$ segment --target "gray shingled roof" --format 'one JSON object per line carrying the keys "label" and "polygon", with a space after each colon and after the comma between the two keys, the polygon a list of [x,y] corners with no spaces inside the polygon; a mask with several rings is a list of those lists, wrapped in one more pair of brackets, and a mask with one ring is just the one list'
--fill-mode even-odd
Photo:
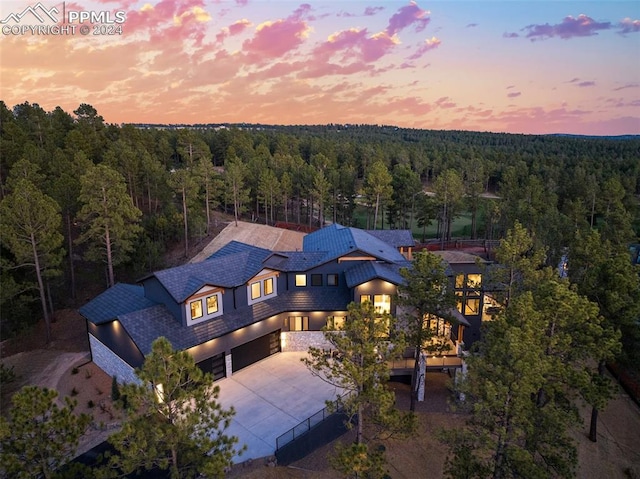
{"label": "gray shingled roof", "polygon": [[303,312],[320,311],[343,311],[351,300],[349,289],[345,288],[318,289],[290,291],[279,295],[275,298],[233,311],[199,324],[186,328],[176,321],[166,308],[160,305],[123,315],[118,319],[145,356],[151,352],[151,345],[157,337],[164,336],[170,341],[174,349],[186,349],[281,313],[289,311]]}
{"label": "gray shingled roof", "polygon": [[263,268],[263,260],[272,253],[268,250],[237,242],[233,242],[213,255],[208,260],[198,263],[184,265],[156,272],[149,276],[155,276],[171,295],[177,303],[181,303],[205,285],[209,285],[230,288],[243,285]]}
{"label": "gray shingled roof", "polygon": [[347,287],[351,288],[368,281],[375,279],[382,279],[390,282],[396,285],[404,284],[404,279],[400,274],[399,270],[403,267],[410,267],[410,262],[406,261],[402,263],[390,264],[378,262],[363,262],[345,271],[345,278]]}
{"label": "gray shingled roof", "polygon": [[315,251],[319,252],[326,251],[325,261],[339,257],[354,252],[359,251],[385,261],[394,262],[404,261],[405,259],[395,247],[373,236],[366,231],[355,228],[351,228],[336,224],[333,224],[322,229],[309,234],[303,238],[303,249],[306,253]]}
{"label": "gray shingled roof", "polygon": [[276,270],[285,272],[306,271],[325,262],[327,254],[327,251],[319,252],[313,252],[297,251],[295,252],[277,252],[273,254],[265,261],[264,265]]}
{"label": "gray shingled roof", "polygon": [[119,315],[128,313],[153,306],[157,304],[144,296],[144,287],[127,284],[117,283],[114,286],[108,289],[86,304],[79,309],[80,314],[93,323],[97,325],[114,320]]}
{"label": "gray shingled roof", "polygon": [[396,248],[403,247],[411,247],[415,246],[415,241],[410,230],[365,230],[367,233]]}

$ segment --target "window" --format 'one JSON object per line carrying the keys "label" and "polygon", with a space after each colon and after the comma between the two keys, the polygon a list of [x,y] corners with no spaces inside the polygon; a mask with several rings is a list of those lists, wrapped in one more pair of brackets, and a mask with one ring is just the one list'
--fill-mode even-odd
{"label": "window", "polygon": [[465,310],[464,314],[469,315],[478,315],[479,313],[480,299],[475,297],[467,297],[465,306]]}
{"label": "window", "polygon": [[451,324],[443,319],[441,318],[434,318],[429,320],[429,329],[437,336],[449,338],[451,335]]}
{"label": "window", "polygon": [[363,303],[367,302],[371,302],[371,295],[361,295],[360,298],[360,302]]}
{"label": "window", "polygon": [[338,275],[336,274],[327,274],[327,285],[330,286],[338,286]]}
{"label": "window", "polygon": [[218,312],[219,308],[218,303],[218,297],[217,295],[213,295],[206,298],[207,306],[207,314],[212,314]]}
{"label": "window", "polygon": [[464,288],[465,284],[464,278],[464,274],[457,274],[455,277],[455,288],[461,289]]}
{"label": "window", "polygon": [[300,287],[302,287],[306,286],[307,282],[306,281],[306,275],[304,274],[296,274],[295,279],[295,286]]}
{"label": "window", "polygon": [[331,316],[327,318],[327,328],[333,330],[340,330],[344,329],[345,317],[339,316]]}
{"label": "window", "polygon": [[314,286],[322,286],[323,282],[323,278],[322,274],[312,274],[311,277],[311,285]]}
{"label": "window", "polygon": [[274,293],[274,282],[273,278],[268,278],[264,280],[264,295],[266,296],[270,295]]}
{"label": "window", "polygon": [[391,309],[391,295],[382,294],[380,295],[374,295],[374,306],[376,313],[390,313]]}
{"label": "window", "polygon": [[197,300],[190,303],[191,317],[191,319],[196,319],[202,317],[203,313],[201,300]]}
{"label": "window", "polygon": [[463,311],[463,293],[461,292],[455,292],[456,302],[456,307],[459,313],[460,312],[462,315]]}
{"label": "window", "polygon": [[190,326],[204,322],[223,314],[223,306],[222,299],[223,289],[210,288],[204,288],[186,301],[183,305],[183,309],[187,326]]}
{"label": "window", "polygon": [[251,284],[251,299],[254,300],[260,297],[261,295],[261,283],[259,282],[255,282]]}
{"label": "window", "polygon": [[289,316],[288,321],[289,319],[289,331],[307,331],[309,328],[309,316]]}
{"label": "window", "polygon": [[476,289],[481,287],[482,274],[468,274],[467,277],[467,287]]}

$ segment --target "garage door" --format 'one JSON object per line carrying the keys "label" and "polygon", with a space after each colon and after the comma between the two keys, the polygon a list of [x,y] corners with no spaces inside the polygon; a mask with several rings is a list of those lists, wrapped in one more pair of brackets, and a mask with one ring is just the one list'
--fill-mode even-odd
{"label": "garage door", "polygon": [[225,357],[224,352],[204,360],[196,364],[203,372],[212,374],[214,381],[222,378],[226,377]]}
{"label": "garage door", "polygon": [[232,371],[235,372],[256,362],[280,351],[280,330],[278,330],[244,344],[232,349]]}

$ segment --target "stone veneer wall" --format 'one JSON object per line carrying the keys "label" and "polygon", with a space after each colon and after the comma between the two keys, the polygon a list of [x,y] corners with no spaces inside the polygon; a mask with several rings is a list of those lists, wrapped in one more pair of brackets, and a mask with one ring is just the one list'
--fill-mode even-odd
{"label": "stone veneer wall", "polygon": [[294,332],[282,332],[281,336],[282,352],[292,352],[307,351],[310,346],[325,349],[329,349],[333,348],[332,344],[326,340],[322,331],[296,331]]}
{"label": "stone veneer wall", "polygon": [[93,362],[107,374],[112,377],[116,377],[119,383],[140,383],[139,379],[135,374],[134,369],[96,338],[89,333],[89,339],[92,358]]}

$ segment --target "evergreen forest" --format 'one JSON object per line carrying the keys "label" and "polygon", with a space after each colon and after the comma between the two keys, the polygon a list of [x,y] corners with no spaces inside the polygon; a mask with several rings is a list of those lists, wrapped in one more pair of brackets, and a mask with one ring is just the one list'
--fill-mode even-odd
{"label": "evergreen forest", "polygon": [[597,231],[600,245],[623,251],[640,240],[640,137],[589,137],[422,130],[380,125],[348,125],[282,126],[247,124],[158,125],[108,124],[92,105],[82,103],[71,113],[58,107],[50,112],[29,101],[10,108],[0,100],[0,174],[1,270],[0,306],[2,338],[20,333],[42,317],[48,323],[56,308],[75,307],[117,281],[131,281],[151,271],[166,267],[168,251],[179,251],[178,263],[185,261],[194,245],[212,236],[224,224],[236,220],[275,224],[282,221],[313,229],[331,222],[371,229],[411,229],[417,241],[446,241],[462,237],[480,240],[500,240],[518,221],[530,234],[536,249],[544,248],[546,265],[556,266],[573,246],[587,247],[588,232]]}

